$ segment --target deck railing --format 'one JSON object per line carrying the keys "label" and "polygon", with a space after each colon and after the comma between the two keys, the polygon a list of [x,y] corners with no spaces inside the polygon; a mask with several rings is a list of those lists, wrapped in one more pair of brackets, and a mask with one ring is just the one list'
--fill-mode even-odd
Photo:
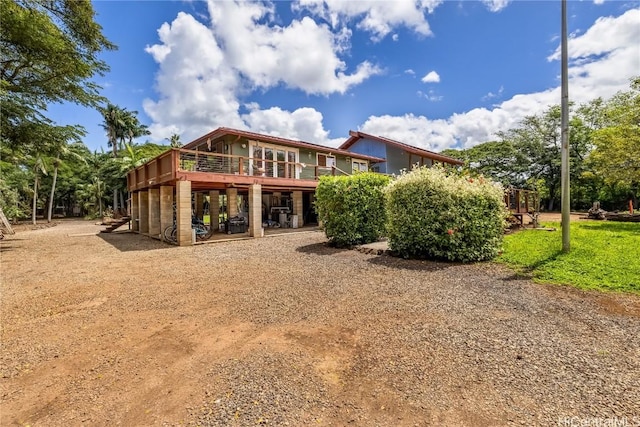
{"label": "deck railing", "polygon": [[179,172],[197,172],[273,178],[308,180],[317,180],[320,176],[333,175],[347,175],[349,174],[333,166],[325,167],[314,165],[307,165],[303,163],[277,160],[260,160],[242,156],[181,149],[171,149],[128,173],[128,186],[131,190],[145,188],[174,180]]}
{"label": "deck railing", "polygon": [[308,179],[317,179],[321,176],[330,175],[349,175],[335,166],[325,167],[314,165],[307,165],[303,163],[277,160],[269,160],[253,159],[249,157],[180,149],[179,155],[178,169],[184,171],[217,173],[250,176],[257,176],[277,178]]}

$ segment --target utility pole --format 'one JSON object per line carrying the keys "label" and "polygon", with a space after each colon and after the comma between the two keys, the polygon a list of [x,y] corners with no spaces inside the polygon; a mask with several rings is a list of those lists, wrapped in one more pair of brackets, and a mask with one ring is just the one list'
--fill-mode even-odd
{"label": "utility pole", "polygon": [[570,252],[570,183],[569,160],[569,116],[568,81],[567,16],[567,0],[561,0],[562,5],[561,44],[561,189],[562,243],[562,251],[566,253]]}

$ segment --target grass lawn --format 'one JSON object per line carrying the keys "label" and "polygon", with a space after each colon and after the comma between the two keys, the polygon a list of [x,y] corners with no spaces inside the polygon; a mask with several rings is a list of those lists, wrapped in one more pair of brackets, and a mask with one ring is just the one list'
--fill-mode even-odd
{"label": "grass lawn", "polygon": [[635,223],[583,221],[571,223],[571,251],[567,254],[562,253],[562,237],[559,223],[546,223],[545,227],[556,227],[558,231],[524,230],[505,236],[503,253],[496,261],[513,266],[521,272],[531,274],[535,280],[540,282],[572,285],[584,289],[640,293],[640,224]]}

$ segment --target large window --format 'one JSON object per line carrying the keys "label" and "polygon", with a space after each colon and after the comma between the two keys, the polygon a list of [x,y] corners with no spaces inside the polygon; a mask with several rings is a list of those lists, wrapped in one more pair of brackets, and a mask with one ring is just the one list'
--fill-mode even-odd
{"label": "large window", "polygon": [[299,155],[298,150],[294,148],[265,144],[255,141],[250,141],[251,146],[250,155],[249,174],[268,177],[293,178],[299,178],[299,169],[295,166],[299,159]]}

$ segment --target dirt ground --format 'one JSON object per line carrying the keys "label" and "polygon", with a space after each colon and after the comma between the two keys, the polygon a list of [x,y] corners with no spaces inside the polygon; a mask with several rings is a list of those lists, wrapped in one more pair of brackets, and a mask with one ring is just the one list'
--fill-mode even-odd
{"label": "dirt ground", "polygon": [[426,425],[555,425],[565,419],[627,420],[640,426],[640,297],[584,292],[565,287],[540,285],[492,263],[465,265],[405,260],[328,248],[321,233],[315,232],[179,248],[133,233],[96,234],[102,227],[83,221],[61,221],[54,227],[20,231],[0,242],[1,300],[0,419],[1,426],[284,425],[358,425],[403,426]]}

